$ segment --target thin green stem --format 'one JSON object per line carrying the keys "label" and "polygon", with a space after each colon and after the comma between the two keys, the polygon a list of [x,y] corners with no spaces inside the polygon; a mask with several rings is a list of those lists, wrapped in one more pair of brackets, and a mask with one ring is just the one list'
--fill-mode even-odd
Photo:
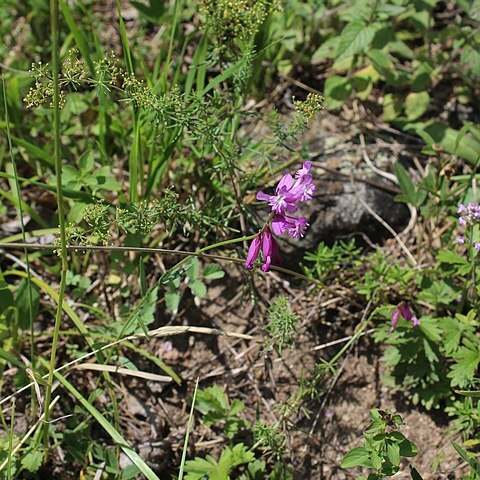
{"label": "thin green stem", "polygon": [[59,42],[58,35],[59,27],[58,23],[59,17],[59,0],[50,0],[51,37],[52,51],[53,106],[54,110],[53,129],[54,127],[54,155],[57,197],[60,237],[61,273],[59,292],[55,321],[48,375],[45,397],[44,411],[45,415],[44,432],[44,442],[45,448],[48,448],[49,436],[49,428],[48,423],[50,416],[50,407],[53,378],[55,367],[58,342],[66,284],[66,277],[68,266],[66,231],[62,185],[62,170],[60,140],[60,102],[59,79]]}

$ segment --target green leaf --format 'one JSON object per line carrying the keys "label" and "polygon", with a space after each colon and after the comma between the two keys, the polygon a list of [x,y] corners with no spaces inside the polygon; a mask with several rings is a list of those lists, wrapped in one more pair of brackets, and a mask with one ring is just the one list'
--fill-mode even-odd
{"label": "green leaf", "polygon": [[139,326],[148,339],[148,331],[147,326],[153,323],[155,319],[156,305],[158,294],[158,287],[155,286],[142,298],[128,319],[124,330],[124,334],[130,334],[134,332],[136,326]]}
{"label": "green leaf", "polygon": [[384,96],[383,101],[383,119],[387,122],[393,121],[398,118],[401,114],[403,106],[402,100],[397,96],[393,94],[389,93]]}
{"label": "green leaf", "polygon": [[371,61],[373,66],[378,73],[384,77],[392,77],[392,71],[394,66],[392,57],[387,53],[381,50],[377,49],[372,49],[367,52],[368,57]]}
{"label": "green leaf", "polygon": [[452,379],[451,384],[453,386],[465,387],[473,378],[480,362],[480,348],[478,341],[472,342],[468,342],[465,340],[465,346],[460,347],[457,352],[452,355],[453,358],[457,359],[457,363],[451,367],[451,369],[447,376]]}
{"label": "green leaf", "polygon": [[413,457],[417,455],[418,453],[418,449],[415,443],[412,442],[406,439],[404,441],[398,444],[399,448],[399,452],[401,456],[406,457]]}
{"label": "green leaf", "polygon": [[336,55],[334,60],[340,60],[358,53],[365,52],[370,45],[374,37],[376,29],[372,25],[366,26],[360,21],[353,21],[347,24],[345,28],[341,31],[340,39]]}
{"label": "green leaf", "polygon": [[415,186],[410,177],[406,169],[397,161],[394,165],[395,174],[399,182],[399,185],[402,193],[401,197],[402,201],[415,205],[416,199],[416,191]]}
{"label": "green leaf", "polygon": [[465,256],[461,255],[456,252],[445,250],[441,250],[437,255],[436,260],[442,264],[459,265],[467,264],[469,263]]}
{"label": "green leaf", "polygon": [[204,298],[207,292],[207,288],[206,286],[201,280],[197,279],[197,280],[190,281],[188,285],[193,295],[199,298]]}
{"label": "green leaf", "polygon": [[362,447],[355,447],[346,453],[342,460],[341,465],[342,468],[350,468],[354,467],[359,466],[370,468],[372,467],[372,463],[370,460],[370,452],[366,448]]}
{"label": "green leaf", "polygon": [[44,456],[44,452],[40,450],[31,450],[22,458],[21,463],[22,467],[29,471],[29,472],[33,473],[39,470],[42,465]]}
{"label": "green leaf", "polygon": [[209,264],[204,268],[203,273],[203,277],[207,279],[217,279],[222,278],[225,276],[225,272],[223,271],[221,266],[218,264]]}
{"label": "green leaf", "polygon": [[200,272],[200,265],[199,261],[197,257],[193,257],[189,262],[190,267],[189,268],[187,272],[187,275],[190,280],[195,280],[199,278]]}
{"label": "green leaf", "polygon": [[455,390],[455,393],[463,396],[480,398],[480,390],[473,391],[467,390]]}
{"label": "green leaf", "polygon": [[480,142],[473,138],[464,136],[461,141],[457,143],[457,137],[459,132],[440,123],[435,121],[426,123],[419,122],[410,126],[405,125],[407,131],[412,130],[416,132],[426,143],[429,148],[436,144],[442,147],[445,152],[456,155],[466,160],[471,164],[476,165],[480,156]]}
{"label": "green leaf", "polygon": [[[33,321],[38,312],[40,301],[40,296],[38,287],[27,279],[25,277],[20,283],[16,291],[15,301],[18,311],[18,319],[19,327],[24,330],[30,329],[31,325],[31,320]],[[31,309],[30,306],[30,295],[29,288],[31,292]]]}
{"label": "green leaf", "polygon": [[112,439],[123,451],[138,468],[147,480],[159,480],[159,478],[153,471],[120,434],[105,417],[102,413],[95,408],[87,399],[83,397],[81,393],[77,391],[73,385],[58,372],[54,371],[54,374],[57,379],[82,405],[107,433]]}
{"label": "green leaf", "polygon": [[350,96],[352,90],[352,86],[351,82],[348,78],[339,76],[332,76],[326,79],[324,89],[325,99],[325,103],[328,108],[333,109],[337,108],[342,105],[345,100]]}
{"label": "green leaf", "polygon": [[430,103],[430,98],[429,94],[425,91],[417,93],[415,92],[410,92],[407,96],[405,102],[405,112],[408,120],[413,121],[421,117],[426,111]]}
{"label": "green leaf", "polygon": [[208,454],[204,459],[198,457],[193,460],[187,461],[185,465],[185,470],[187,473],[185,480],[200,480],[206,478],[209,480],[229,480],[229,475],[234,468],[242,464],[253,462],[255,458],[254,455],[244,444],[240,443],[231,448],[227,447],[222,451],[218,462]]}
{"label": "green leaf", "polygon": [[165,293],[165,301],[167,309],[171,310],[173,312],[177,312],[178,310],[179,305],[180,301],[180,293],[177,291],[170,291]]}
{"label": "green leaf", "polygon": [[398,444],[396,443],[391,443],[387,444],[387,452],[386,450],[387,457],[390,462],[393,466],[398,467],[400,464],[400,449]]}
{"label": "green leaf", "polygon": [[340,40],[340,36],[334,36],[329,38],[324,42],[322,44],[314,53],[312,57],[312,63],[323,59],[334,58],[335,56],[335,51],[337,53]]}
{"label": "green leaf", "polygon": [[14,302],[13,295],[9,288],[7,283],[4,278],[2,271],[0,269],[0,314],[5,311],[10,307],[14,306]]}

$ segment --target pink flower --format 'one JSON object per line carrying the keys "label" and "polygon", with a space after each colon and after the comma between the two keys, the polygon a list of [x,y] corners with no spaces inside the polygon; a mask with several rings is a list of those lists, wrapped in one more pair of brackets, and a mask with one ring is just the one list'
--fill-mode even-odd
{"label": "pink flower", "polygon": [[409,306],[404,303],[399,304],[393,311],[391,317],[391,323],[390,332],[394,331],[398,323],[398,322],[401,317],[408,321],[412,320],[414,328],[419,326],[420,322],[418,318],[414,315]]}
{"label": "pink flower", "polygon": [[309,173],[313,162],[307,161],[295,174],[295,178],[290,174],[285,174],[281,179],[272,195],[259,191],[256,196],[257,200],[266,201],[271,208],[270,221],[264,227],[259,235],[255,237],[250,246],[245,263],[245,269],[252,269],[261,249],[263,257],[265,263],[261,267],[264,272],[269,271],[271,264],[280,262],[279,248],[272,234],[281,235],[286,233],[293,238],[298,239],[303,237],[308,226],[307,219],[303,217],[294,217],[290,215],[298,210],[297,202],[304,202],[312,199],[316,188],[313,182],[313,176]]}
{"label": "pink flower", "polygon": [[252,269],[254,264],[258,257],[260,250],[261,243],[260,234],[253,239],[249,249],[245,263],[245,267],[248,271]]}
{"label": "pink flower", "polygon": [[293,185],[293,177],[289,174],[285,174],[282,178],[276,188],[275,195],[270,195],[266,194],[262,191],[258,191],[256,198],[259,200],[267,201],[271,207],[273,212],[281,215],[286,213],[287,211],[291,213],[295,212],[299,208],[293,203],[298,201],[297,194],[291,192]]}
{"label": "pink flower", "polygon": [[258,257],[261,249],[263,257],[264,263],[261,268],[264,272],[268,272],[273,262],[277,264],[281,262],[278,245],[270,231],[269,227],[267,226],[264,231],[254,238],[250,246],[245,263],[245,269],[250,270],[253,268],[254,264]]}

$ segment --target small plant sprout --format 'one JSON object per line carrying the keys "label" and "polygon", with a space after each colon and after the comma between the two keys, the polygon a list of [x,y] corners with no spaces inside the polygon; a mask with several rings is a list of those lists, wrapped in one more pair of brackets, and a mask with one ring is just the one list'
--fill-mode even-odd
{"label": "small plant sprout", "polygon": [[259,191],[256,196],[257,200],[266,201],[271,208],[268,219],[264,226],[253,240],[250,246],[244,267],[248,270],[252,269],[261,249],[264,262],[261,268],[264,272],[268,272],[272,263],[277,264],[281,261],[278,244],[272,234],[279,235],[286,233],[295,240],[303,237],[308,226],[307,218],[303,217],[296,217],[289,215],[298,211],[298,204],[312,199],[316,188],[310,171],[312,163],[308,161],[295,173],[295,178],[290,174],[285,174],[278,184],[273,195]]}
{"label": "small plant sprout", "polygon": [[391,323],[390,332],[394,331],[397,325],[400,318],[404,318],[405,320],[413,322],[413,327],[419,327],[420,323],[419,319],[415,316],[409,306],[404,303],[400,303],[393,311],[391,317]]}

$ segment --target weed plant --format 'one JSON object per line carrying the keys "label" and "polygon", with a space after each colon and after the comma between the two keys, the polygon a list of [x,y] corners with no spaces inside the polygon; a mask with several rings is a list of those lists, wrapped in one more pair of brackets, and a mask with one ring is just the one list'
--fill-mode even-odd
{"label": "weed plant", "polygon": [[[451,447],[465,466],[463,478],[479,478],[480,384],[479,292],[480,212],[477,189],[480,136],[476,98],[479,69],[478,2],[327,1],[309,0],[178,0],[169,3],[132,1],[133,27],[121,1],[106,16],[97,3],[33,0],[21,3],[6,0],[0,7],[0,68],[2,72],[0,114],[0,215],[5,226],[0,243],[0,406],[0,479],[53,478],[58,473],[62,478],[109,479],[148,478],[274,480],[300,479],[292,438],[300,433],[312,438],[354,347],[368,334],[379,345],[384,365],[383,386],[426,416],[432,411],[450,420]],[[367,248],[355,239],[332,239],[305,253],[302,273],[281,267],[281,234],[299,240],[308,232],[310,218],[297,214],[298,207],[319,202],[318,176],[323,165],[308,149],[303,137],[325,106],[341,119],[359,111],[374,119],[376,137],[388,130],[415,144],[415,173],[408,162],[391,162],[398,202],[407,204],[413,220],[405,233],[383,247]],[[177,426],[178,417],[165,419],[171,429],[180,428],[182,440],[163,467],[144,457],[138,439],[127,433],[134,422],[124,409],[138,384],[143,381],[164,410],[165,391],[190,407],[189,421]],[[412,457],[431,446],[412,443],[400,431],[403,419],[394,411],[374,409],[362,443],[345,454],[341,468],[365,468],[370,480],[394,476],[402,467],[401,457]],[[313,328],[299,301],[319,294],[328,296],[320,311],[341,300],[343,318],[336,318],[330,331],[343,337],[322,345],[315,365],[274,406],[265,395],[276,386],[273,366],[301,350],[301,334]],[[263,363],[266,384],[260,389],[252,371],[237,385],[234,377],[228,389],[214,372],[190,385],[192,378],[170,354],[177,335],[191,342],[181,354],[188,358],[194,337],[225,337],[232,358],[254,357]],[[243,305],[252,304],[254,317],[243,334],[237,326],[218,327],[216,314],[206,326],[207,301],[222,284],[236,285]],[[301,282],[302,294],[294,296],[290,285],[277,283],[283,294],[273,294],[269,284],[281,275]],[[213,439],[214,448],[196,449],[203,435]],[[429,476],[417,465],[408,472],[413,480]],[[242,342],[243,353],[235,353],[236,342]]]}

